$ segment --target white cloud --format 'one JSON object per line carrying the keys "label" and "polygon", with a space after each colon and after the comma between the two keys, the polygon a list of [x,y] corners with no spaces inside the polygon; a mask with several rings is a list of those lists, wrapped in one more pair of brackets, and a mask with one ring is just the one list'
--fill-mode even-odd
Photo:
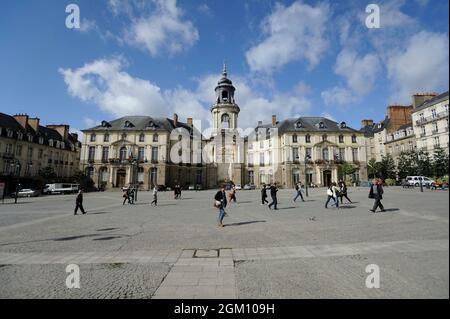
{"label": "white cloud", "polygon": [[422,91],[432,91],[442,89],[448,89],[449,81],[449,43],[448,35],[444,34],[422,31],[409,38],[404,49],[391,55],[387,61],[388,77],[393,82],[393,94],[390,100],[403,103],[410,100],[412,94]]}
{"label": "white cloud", "polygon": [[337,122],[335,118],[329,113],[327,112],[323,112],[321,115],[321,116],[326,118],[335,122]]}
{"label": "white cloud", "polygon": [[325,104],[333,106],[336,105],[344,106],[355,103],[355,102],[359,101],[359,98],[353,94],[352,93],[352,92],[345,88],[344,88],[336,86],[332,88],[321,93],[321,96]]}
{"label": "white cloud", "polygon": [[[130,25],[126,27],[125,34],[123,38],[124,42],[143,49],[153,56],[164,54],[174,55],[193,46],[198,41],[199,37],[198,31],[190,20],[183,20],[183,10],[177,6],[176,0],[154,0],[154,10],[149,14],[141,14],[138,9],[131,12],[132,8],[127,7],[126,11],[128,15],[138,15],[132,17],[132,21]],[[110,6],[114,12],[120,13],[119,0],[111,0]],[[141,4],[144,12],[146,12],[145,4]]]}
{"label": "white cloud", "polygon": [[99,122],[94,120],[94,119],[88,117],[84,117],[83,121],[85,125],[89,127],[92,127],[98,124],[96,123]]}
{"label": "white cloud", "polygon": [[205,3],[198,6],[199,13],[200,12],[206,15],[207,17],[212,18],[214,15],[212,11],[209,6]]}
{"label": "white cloud", "polygon": [[93,30],[97,30],[98,28],[97,24],[96,24],[95,20],[83,19],[82,19],[80,23],[80,29],[74,29],[84,33],[85,33],[89,32]]}
{"label": "white cloud", "polygon": [[[215,102],[215,94],[214,89],[220,76],[219,74],[208,74],[196,79],[196,90],[189,90],[181,86],[167,90],[161,90],[155,83],[134,77],[123,70],[127,64],[123,58],[113,56],[113,58],[97,60],[87,64],[77,69],[58,69],[67,85],[69,94],[85,102],[94,104],[103,111],[117,117],[128,115],[145,115],[159,117],[169,117],[176,112],[182,120],[190,117],[205,122],[209,122],[211,118],[209,107]],[[241,108],[239,116],[239,126],[244,128],[256,126],[257,120],[270,121],[271,115],[275,114],[281,118],[300,115],[311,108],[311,102],[294,90],[290,92],[274,92],[271,98],[265,97],[258,91],[252,88],[250,82],[245,76],[233,75],[233,83],[236,88],[236,100]],[[91,126],[93,120],[87,119],[87,126]]]}
{"label": "white cloud", "polygon": [[334,69],[335,73],[345,78],[348,87],[357,95],[363,96],[369,93],[373,88],[377,75],[380,70],[380,65],[378,57],[374,54],[368,54],[360,58],[355,51],[344,49],[338,55]]}
{"label": "white cloud", "polygon": [[293,61],[304,60],[308,61],[310,69],[317,65],[328,46],[328,41],[326,38],[326,23],[329,16],[329,6],[323,3],[319,4],[315,7],[296,1],[291,6],[287,7],[277,4],[273,13],[265,18],[262,25],[263,33],[266,37],[262,42],[251,48],[246,53],[246,60],[252,71],[258,71],[270,73],[288,63]]}

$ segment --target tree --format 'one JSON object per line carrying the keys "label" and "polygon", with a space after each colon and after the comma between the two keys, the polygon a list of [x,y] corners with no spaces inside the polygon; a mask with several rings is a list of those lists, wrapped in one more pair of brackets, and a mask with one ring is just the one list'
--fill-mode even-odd
{"label": "tree", "polygon": [[377,159],[371,158],[367,164],[368,172],[368,176],[369,178],[373,178],[379,176],[380,172],[380,163],[375,160]]}
{"label": "tree", "polygon": [[421,150],[417,154],[416,167],[416,171],[417,175],[422,176],[431,176],[433,173],[433,168],[432,161],[430,157],[428,152],[425,152]]}
{"label": "tree", "polygon": [[72,177],[75,182],[79,184],[81,189],[87,190],[91,189],[94,185],[94,183],[90,177],[80,170],[79,170],[75,172]]}
{"label": "tree", "polygon": [[346,180],[347,175],[350,175],[354,173],[356,169],[355,168],[353,165],[347,162],[343,162],[340,166],[341,170],[344,176],[344,180]]}
{"label": "tree", "polygon": [[380,163],[380,173],[382,178],[385,179],[395,179],[396,177],[396,168],[395,163],[391,155],[387,154],[386,156],[382,156],[382,160]]}
{"label": "tree", "polygon": [[48,166],[41,169],[39,169],[38,175],[45,181],[43,182],[48,182],[52,181],[57,178],[57,175],[53,168],[54,167]]}
{"label": "tree", "polygon": [[440,178],[446,176],[448,176],[449,172],[449,156],[443,148],[437,147],[439,148],[435,148],[433,156],[433,171],[434,177]]}
{"label": "tree", "polygon": [[414,151],[411,151],[407,152],[403,152],[400,154],[397,166],[397,171],[400,179],[404,179],[408,176],[416,175],[416,167],[417,153]]}

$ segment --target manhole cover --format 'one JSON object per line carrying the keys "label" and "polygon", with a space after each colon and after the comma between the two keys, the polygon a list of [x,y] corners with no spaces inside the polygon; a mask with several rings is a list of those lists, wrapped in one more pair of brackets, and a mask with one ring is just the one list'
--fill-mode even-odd
{"label": "manhole cover", "polygon": [[217,249],[210,249],[212,250],[204,249],[197,249],[196,251],[195,249],[194,257],[199,258],[218,258],[219,254],[219,250]]}

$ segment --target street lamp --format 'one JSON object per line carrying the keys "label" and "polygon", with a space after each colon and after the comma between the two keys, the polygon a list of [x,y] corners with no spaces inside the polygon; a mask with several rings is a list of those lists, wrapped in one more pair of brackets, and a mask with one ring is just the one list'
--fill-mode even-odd
{"label": "street lamp", "polygon": [[305,161],[304,159],[305,165],[305,193],[307,197],[309,197],[308,188],[308,183],[307,166],[307,160],[308,162],[311,158],[311,156],[310,155],[306,153],[305,156]]}

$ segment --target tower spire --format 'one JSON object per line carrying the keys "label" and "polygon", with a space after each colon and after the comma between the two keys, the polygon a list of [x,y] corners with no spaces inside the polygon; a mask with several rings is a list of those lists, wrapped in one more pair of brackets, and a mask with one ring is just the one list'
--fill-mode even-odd
{"label": "tower spire", "polygon": [[225,77],[227,77],[227,68],[225,60],[223,63],[223,68],[222,75]]}

